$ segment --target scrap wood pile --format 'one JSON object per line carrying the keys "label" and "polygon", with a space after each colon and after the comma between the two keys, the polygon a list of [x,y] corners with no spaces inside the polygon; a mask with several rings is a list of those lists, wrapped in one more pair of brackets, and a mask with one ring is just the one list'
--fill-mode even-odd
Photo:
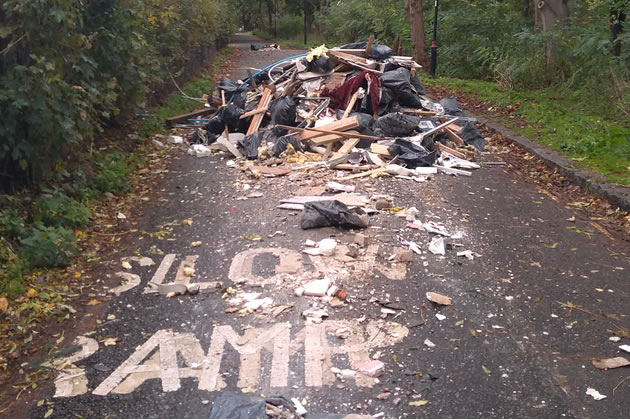
{"label": "scrap wood pile", "polygon": [[[475,119],[466,117],[453,96],[436,103],[427,97],[417,74],[420,67],[411,57],[395,56],[391,48],[369,42],[349,44],[331,50],[321,45],[307,53],[282,60],[252,74],[246,80],[237,82],[226,78],[217,86],[219,94],[208,98],[208,109],[166,120],[171,126],[194,129],[187,137],[192,146],[188,153],[202,157],[209,155],[212,149],[220,149],[241,159],[241,167],[258,176],[282,176],[297,170],[308,171],[324,170],[349,171],[349,175],[337,176],[337,181],[363,177],[388,175],[420,182],[439,172],[452,175],[471,175],[470,169],[478,169],[480,165],[471,161],[484,147],[484,139],[474,126]],[[306,203],[293,203],[302,206]]]}

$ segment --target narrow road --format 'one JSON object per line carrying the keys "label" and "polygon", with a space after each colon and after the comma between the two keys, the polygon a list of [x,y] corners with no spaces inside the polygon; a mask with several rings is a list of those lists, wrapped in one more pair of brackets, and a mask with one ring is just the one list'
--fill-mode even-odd
{"label": "narrow road", "polygon": [[[396,207],[417,207],[419,221],[441,223],[450,235],[444,257],[427,251],[434,234],[406,227],[406,219],[387,211],[370,216],[370,227],[360,232],[326,228],[305,231],[300,228],[301,212],[278,209],[281,200],[326,184],[336,176],[335,171],[295,172],[283,177],[255,179],[232,166],[227,154],[198,159],[171,148],[182,155],[171,164],[167,181],[154,200],[136,213],[143,215],[137,229],[160,235],[138,235],[119,258],[141,256],[154,260],[129,259],[134,280],[114,298],[94,334],[81,339],[82,350],[69,363],[75,364],[74,376],[63,378],[50,388],[47,401],[55,401],[52,417],[209,417],[215,400],[230,393],[296,398],[303,402],[309,417],[342,417],[350,414],[381,415],[388,418],[451,417],[627,417],[630,409],[630,381],[614,389],[629,374],[628,368],[597,370],[590,359],[630,355],[618,349],[630,339],[608,340],[630,330],[629,243],[597,229],[580,212],[505,167],[481,168],[470,177],[436,176],[424,183],[386,177],[357,179],[346,182],[370,197],[389,196]],[[348,294],[347,301],[295,295],[295,289],[313,280],[326,278]],[[284,50],[243,54],[234,78],[245,78],[245,67],[261,67],[300,51]],[[166,298],[148,283],[199,283],[199,293]],[[331,256],[310,256],[302,252],[306,240],[319,241],[327,237],[337,240],[337,253]],[[416,242],[423,251],[409,262],[393,262],[388,259],[400,246],[399,237]],[[252,312],[242,308],[249,292],[258,294],[270,304]],[[328,315],[321,323],[306,321],[301,312],[314,308],[326,310]],[[120,259],[102,262],[102,274],[114,276],[123,270]],[[451,306],[437,306],[426,299],[427,291],[451,297]],[[246,49],[262,40],[238,34],[232,46]],[[378,360],[384,364],[376,377],[361,373],[363,368],[378,368]],[[29,415],[43,418],[47,405],[33,407]],[[598,401],[585,393],[591,387],[608,397]],[[465,249],[477,254],[472,261],[456,254]],[[482,160],[499,161],[501,156],[488,154]]]}

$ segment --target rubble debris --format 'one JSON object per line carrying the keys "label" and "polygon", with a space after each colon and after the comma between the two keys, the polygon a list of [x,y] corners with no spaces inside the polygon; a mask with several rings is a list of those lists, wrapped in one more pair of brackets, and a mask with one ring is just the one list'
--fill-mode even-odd
{"label": "rubble debris", "polygon": [[297,398],[292,398],[291,400],[295,406],[296,412],[298,415],[303,416],[308,412],[302,404]]}
{"label": "rubble debris", "polygon": [[304,295],[309,296],[313,296],[320,297],[325,296],[327,292],[331,285],[331,280],[326,278],[322,279],[313,281],[304,285]]}
{"label": "rubble debris", "polygon": [[380,375],[384,369],[384,363],[378,360],[371,360],[367,361],[361,362],[356,362],[352,364],[353,369],[362,373],[366,375],[374,377]]}
{"label": "rubble debris", "polygon": [[593,388],[589,387],[586,391],[586,394],[592,397],[596,400],[601,400],[607,398],[606,396],[600,393],[596,390]]}
{"label": "rubble debris", "polygon": [[452,304],[452,302],[451,298],[437,293],[431,292],[427,292],[426,295],[427,299],[431,301],[440,305],[444,305],[447,306]]}
{"label": "rubble debris", "polygon": [[433,237],[429,245],[429,251],[434,254],[439,255],[445,255],[445,245],[444,238],[442,237]]}
{"label": "rubble debris", "polygon": [[[388,46],[375,44],[371,41],[354,43],[330,49],[323,45],[306,53],[280,60],[260,70],[248,69],[250,76],[244,80],[222,79],[214,94],[203,95],[208,100],[204,109],[169,118],[166,124],[178,130],[168,137],[167,144],[189,144],[188,154],[206,158],[214,153],[227,155],[230,160],[228,166],[243,170],[244,174],[258,178],[288,175],[292,180],[312,176],[318,180],[321,172],[334,171],[336,183],[326,180],[320,186],[330,193],[353,193],[356,186],[341,183],[352,179],[362,184],[370,177],[392,176],[401,182],[424,182],[430,177],[442,175],[473,176],[471,170],[494,166],[476,162],[473,148],[483,152],[485,140],[475,126],[476,120],[465,115],[454,97],[446,98],[438,103],[428,98],[416,73],[420,66],[410,57],[400,57]],[[367,212],[375,209],[363,204],[352,205],[341,200],[333,201],[322,191],[321,199],[310,203],[283,203],[282,209],[303,210],[301,224],[303,229],[330,226],[361,229],[368,226]],[[277,45],[252,45],[252,51],[275,49]],[[424,228],[428,231],[444,236],[448,234]],[[244,159],[257,162],[250,166],[245,164]],[[420,227],[414,217],[410,222]]]}
{"label": "rubble debris", "polygon": [[470,250],[463,250],[465,251],[458,252],[457,255],[459,257],[465,257],[469,260],[474,260],[475,257],[481,257],[481,254],[479,254]]}
{"label": "rubble debris", "polygon": [[593,359],[592,364],[598,369],[604,370],[617,368],[626,366],[630,366],[630,361],[623,357],[613,357],[615,358],[599,359]]}

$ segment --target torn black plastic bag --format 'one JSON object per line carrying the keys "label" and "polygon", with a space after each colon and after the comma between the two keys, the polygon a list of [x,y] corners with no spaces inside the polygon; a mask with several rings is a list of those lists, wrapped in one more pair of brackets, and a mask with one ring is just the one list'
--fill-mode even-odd
{"label": "torn black plastic bag", "polygon": [[[376,133],[372,129],[373,124],[374,120],[373,116],[369,114],[360,112],[353,112],[348,115],[351,117],[356,116],[358,121],[359,125],[356,129],[359,133],[370,136],[376,136]],[[374,140],[366,139],[361,138],[355,147],[365,149],[369,149]],[[336,115],[337,119],[342,119],[345,110],[337,110]]]}
{"label": "torn black plastic bag", "polygon": [[311,72],[320,73],[327,73],[333,70],[334,66],[330,62],[327,57],[321,56],[312,59],[309,63],[305,58],[303,61],[307,68],[307,71]]}
{"label": "torn black plastic bag", "polygon": [[[392,56],[393,52],[392,48],[388,46],[383,45],[379,44],[372,44],[368,57],[377,60],[384,60]],[[367,42],[357,42],[343,45],[338,48],[342,49],[365,49],[367,46]]]}
{"label": "torn black plastic bag", "polygon": [[258,148],[261,146],[265,133],[264,131],[260,131],[245,137],[239,141],[239,145],[243,148],[246,156],[250,160],[254,160],[258,158]]}
{"label": "torn black plastic bag", "polygon": [[234,104],[230,104],[226,106],[221,108],[218,115],[225,125],[227,123],[229,131],[233,133],[237,132],[244,133],[246,132],[249,125],[249,122],[245,119],[240,119],[240,116],[244,113],[244,109],[239,107]]}
{"label": "torn black plastic bag", "polygon": [[304,209],[300,223],[303,230],[331,226],[351,229],[358,229],[367,228],[368,224],[367,215],[361,209],[355,209],[351,210],[342,202],[334,200],[308,202],[304,204]]}
{"label": "torn black plastic bag", "polygon": [[208,123],[206,123],[203,127],[207,132],[212,134],[217,135],[221,134],[225,129],[225,125],[222,119],[218,114],[210,119]]}
{"label": "torn black plastic bag", "polygon": [[217,89],[220,91],[224,90],[226,101],[230,103],[235,105],[239,108],[244,109],[246,104],[248,87],[247,86],[239,87],[240,85],[234,81],[228,78],[225,78],[218,84]]}
{"label": "torn black plastic bag", "polygon": [[277,139],[274,144],[272,151],[274,156],[277,157],[283,152],[287,149],[288,145],[290,143],[295,151],[303,151],[301,143],[299,140],[291,136],[284,136]]}
{"label": "torn black plastic bag", "polygon": [[398,67],[400,68],[385,72],[380,78],[382,85],[392,90],[396,93],[398,101],[401,105],[418,109],[423,107],[420,98],[412,87],[410,74],[409,70],[403,67]]}
{"label": "torn black plastic bag", "polygon": [[422,95],[423,96],[426,94],[423,86],[417,75],[416,76],[410,77],[410,82],[413,87],[418,95]]}
{"label": "torn black plastic bag", "polygon": [[401,136],[408,136],[416,129],[420,121],[420,117],[413,115],[408,115],[397,112],[382,116],[373,123],[373,129],[376,134],[380,136],[392,137]]}
{"label": "torn black plastic bag", "polygon": [[465,145],[472,145],[480,151],[484,151],[485,145],[485,141],[483,137],[473,125],[470,121],[466,121],[464,127],[456,133],[464,140]]}
{"label": "torn black plastic bag", "polygon": [[266,411],[265,400],[257,396],[225,391],[221,393],[215,400],[212,406],[212,410],[209,417],[211,419],[267,419]]}
{"label": "torn black plastic bag", "polygon": [[269,108],[271,112],[272,124],[275,125],[284,125],[295,126],[297,101],[291,97],[282,97],[273,101]]}
{"label": "torn black plastic bag", "polygon": [[391,156],[397,157],[396,161],[404,163],[410,169],[423,166],[431,166],[435,163],[436,157],[436,152],[429,152],[421,146],[415,144],[403,139],[396,139],[394,143],[387,148]]}
{"label": "torn black plastic bag", "polygon": [[442,99],[439,104],[444,108],[445,115],[456,116],[465,116],[459,105],[459,104],[454,96],[450,96],[450,97]]}

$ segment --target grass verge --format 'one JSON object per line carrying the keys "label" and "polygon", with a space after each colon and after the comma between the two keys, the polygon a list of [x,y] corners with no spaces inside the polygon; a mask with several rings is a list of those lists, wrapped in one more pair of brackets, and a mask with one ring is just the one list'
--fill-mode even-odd
{"label": "grass verge", "polygon": [[489,82],[445,78],[427,79],[422,81],[429,87],[447,89],[458,95],[463,95],[491,106],[503,107],[508,112],[494,113],[490,110],[486,115],[498,120],[504,125],[540,144],[559,152],[576,162],[577,166],[590,169],[605,176],[609,181],[630,186],[630,118],[616,107],[608,98],[583,90],[565,91],[549,88],[541,90],[524,92],[503,89],[498,84]]}

